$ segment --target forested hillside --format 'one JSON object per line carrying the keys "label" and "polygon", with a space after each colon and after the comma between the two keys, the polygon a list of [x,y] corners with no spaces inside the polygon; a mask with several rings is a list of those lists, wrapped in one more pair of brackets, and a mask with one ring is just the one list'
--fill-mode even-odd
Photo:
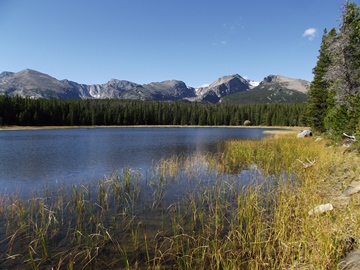
{"label": "forested hillside", "polygon": [[171,102],[149,101],[127,100],[109,99],[101,100],[72,100],[38,99],[23,98],[18,96],[14,97],[4,95],[0,97],[0,125],[32,125],[40,126],[47,125],[51,126],[78,125],[242,125],[248,119],[253,125],[282,126],[304,125],[305,121],[304,116],[306,109],[306,105],[302,104],[281,105],[279,104],[269,104],[247,105],[243,106],[227,104],[207,104],[184,102]]}
{"label": "forested hillside", "polygon": [[310,90],[308,94],[308,102],[307,117],[309,125],[315,130],[322,132],[327,131],[334,135],[339,135],[345,132],[351,134],[355,134],[360,132],[360,32],[360,8],[353,3],[346,2],[343,9],[342,20],[341,24],[338,30],[334,28],[329,31],[325,30],[319,52],[318,61],[316,66],[313,71],[314,75],[314,79],[310,86]]}

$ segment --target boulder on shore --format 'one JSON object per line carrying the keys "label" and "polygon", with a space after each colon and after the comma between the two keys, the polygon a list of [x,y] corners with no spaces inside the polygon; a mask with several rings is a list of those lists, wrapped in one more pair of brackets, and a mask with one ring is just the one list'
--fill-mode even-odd
{"label": "boulder on shore", "polygon": [[308,213],[310,215],[325,213],[325,212],[330,211],[334,209],[332,204],[330,203],[326,203],[328,204],[323,204],[316,207],[310,210]]}
{"label": "boulder on shore", "polygon": [[341,195],[342,197],[346,197],[354,194],[359,192],[360,190],[360,181],[354,181],[350,183],[345,190]]}
{"label": "boulder on shore", "polygon": [[301,131],[301,132],[297,134],[297,138],[301,138],[310,137],[312,136],[312,132],[309,130],[305,130]]}
{"label": "boulder on shore", "polygon": [[342,260],[341,261],[339,265],[339,269],[344,270],[356,270],[360,269],[360,250],[355,250],[355,251],[349,254]]}

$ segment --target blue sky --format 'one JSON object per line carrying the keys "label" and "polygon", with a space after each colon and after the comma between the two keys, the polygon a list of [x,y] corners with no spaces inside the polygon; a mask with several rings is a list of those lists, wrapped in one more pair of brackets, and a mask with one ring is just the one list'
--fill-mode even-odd
{"label": "blue sky", "polygon": [[0,71],[11,71],[16,72],[29,68],[48,74],[58,79],[67,79],[86,84],[105,83],[113,78],[130,81],[143,84],[173,79],[184,81],[188,86],[196,87],[213,82],[219,77],[236,73],[251,80],[260,81],[266,76],[275,74],[312,81],[312,70],[316,63],[324,28],[336,28],[340,24],[342,0],[153,0],[0,0]]}

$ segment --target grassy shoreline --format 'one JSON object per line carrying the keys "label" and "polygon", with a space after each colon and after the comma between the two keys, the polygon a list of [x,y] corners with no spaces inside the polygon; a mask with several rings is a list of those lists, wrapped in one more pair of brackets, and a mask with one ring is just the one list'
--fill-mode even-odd
{"label": "grassy shoreline", "polygon": [[[277,126],[241,126],[243,125],[235,126],[209,126],[189,125],[185,125],[181,126],[177,125],[135,125],[131,126],[127,125],[118,126],[108,125],[104,125],[100,126],[0,126],[0,130],[31,130],[54,129],[63,129],[94,128],[252,128],[275,129],[282,129],[285,131],[294,132],[298,132],[306,127],[299,127]],[[273,131],[269,130],[265,132],[271,135]]]}
{"label": "grassy shoreline", "polygon": [[[331,202],[337,198],[351,181],[357,180],[359,173],[357,154],[344,152],[343,148],[335,147],[325,139],[318,141],[313,138],[297,139],[293,133],[259,140],[233,141],[227,143],[227,150],[220,156],[191,157],[175,157],[158,163],[153,174],[149,174],[143,183],[138,172],[127,169],[120,174],[107,177],[95,183],[84,184],[53,190],[47,188],[34,193],[30,199],[21,199],[15,194],[0,196],[0,266],[6,268],[16,267],[26,269],[235,269],[336,269],[340,261],[349,251],[358,247],[357,243],[349,243],[349,239],[358,239],[360,234],[360,200],[358,195],[354,195],[346,206],[336,204],[333,211],[309,216],[309,211],[318,205]],[[231,176],[240,172],[252,177],[248,184]],[[314,165],[306,167],[302,163],[315,160]],[[198,170],[200,165],[204,166],[202,172]]]}

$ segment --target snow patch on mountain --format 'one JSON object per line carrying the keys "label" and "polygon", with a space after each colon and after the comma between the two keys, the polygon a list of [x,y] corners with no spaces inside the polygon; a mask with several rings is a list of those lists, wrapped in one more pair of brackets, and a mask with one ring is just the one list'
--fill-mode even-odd
{"label": "snow patch on mountain", "polygon": [[249,80],[250,87],[253,88],[259,85],[261,83],[256,81],[250,80]]}

